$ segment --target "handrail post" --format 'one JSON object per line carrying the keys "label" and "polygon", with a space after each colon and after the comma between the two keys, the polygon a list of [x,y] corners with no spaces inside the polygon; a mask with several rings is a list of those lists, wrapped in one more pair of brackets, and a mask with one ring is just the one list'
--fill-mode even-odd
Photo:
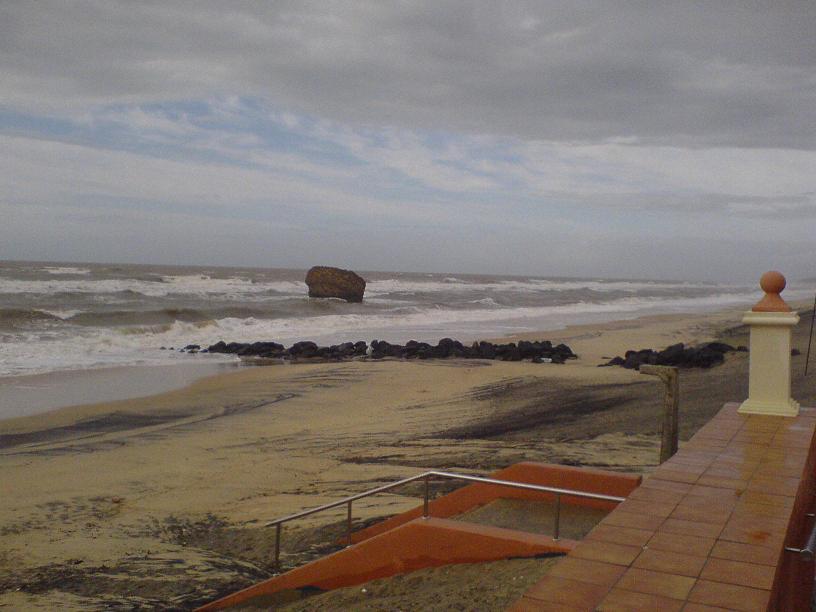
{"label": "handrail post", "polygon": [[554,520],[553,539],[554,541],[558,541],[560,538],[560,524],[561,502],[561,495],[557,493],[556,496],[556,500]]}
{"label": "handrail post", "polygon": [[347,545],[351,547],[352,541],[352,501],[350,500],[347,506]]}
{"label": "handrail post", "polygon": [[277,522],[276,526],[275,541],[274,563],[275,571],[280,574],[280,548],[281,532],[282,524]]}
{"label": "handrail post", "polygon": [[426,476],[424,479],[424,493],[423,514],[423,518],[429,518],[429,483],[430,477]]}
{"label": "handrail post", "polygon": [[677,367],[642,364],[639,369],[640,373],[657,377],[665,384],[665,392],[660,451],[660,464],[671,458],[678,450],[678,423],[679,401],[679,371]]}

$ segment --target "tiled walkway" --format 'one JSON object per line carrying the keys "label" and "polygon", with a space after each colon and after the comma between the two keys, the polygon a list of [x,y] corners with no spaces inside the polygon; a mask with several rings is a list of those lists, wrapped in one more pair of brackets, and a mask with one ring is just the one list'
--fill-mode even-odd
{"label": "tiled walkway", "polygon": [[816,424],[816,409],[803,408],[798,418],[738,415],[738,404],[728,404],[671,459],[662,465],[541,580],[511,610],[516,611],[674,611],[697,612],[722,610],[765,611],[778,594],[781,582],[774,583],[777,566],[787,554],[783,550],[786,533],[791,546],[803,546],[800,534],[804,526],[788,532],[798,490],[797,515],[804,513],[803,496],[812,497],[812,477],[802,479]]}

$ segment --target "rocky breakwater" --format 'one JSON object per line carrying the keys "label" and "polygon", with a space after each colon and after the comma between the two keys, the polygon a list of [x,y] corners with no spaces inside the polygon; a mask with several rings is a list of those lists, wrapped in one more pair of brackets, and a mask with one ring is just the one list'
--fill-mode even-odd
{"label": "rocky breakwater", "polygon": [[351,302],[362,302],[367,282],[355,272],[338,268],[322,266],[315,266],[308,271],[305,281],[308,287],[308,295],[312,298],[339,298]]}
{"label": "rocky breakwater", "polygon": [[234,354],[241,357],[301,361],[340,361],[358,358],[379,359],[387,358],[406,359],[445,359],[449,358],[512,361],[530,360],[535,363],[552,363],[561,364],[577,357],[566,344],[553,345],[550,341],[522,341],[518,343],[499,344],[483,341],[467,346],[456,340],[444,338],[435,345],[412,340],[403,345],[390,343],[385,341],[373,340],[370,345],[363,341],[342,343],[338,345],[320,346],[310,341],[298,342],[289,347],[273,342],[238,343],[221,341],[208,347],[206,351],[212,353]]}
{"label": "rocky breakwater", "polygon": [[672,345],[660,351],[652,349],[628,350],[623,357],[619,356],[615,357],[601,366],[620,366],[625,368],[638,370],[642,364],[672,366],[683,368],[709,368],[724,362],[724,354],[735,351],[747,351],[745,347],[736,347],[720,342],[711,342],[699,346],[687,347],[682,343]]}

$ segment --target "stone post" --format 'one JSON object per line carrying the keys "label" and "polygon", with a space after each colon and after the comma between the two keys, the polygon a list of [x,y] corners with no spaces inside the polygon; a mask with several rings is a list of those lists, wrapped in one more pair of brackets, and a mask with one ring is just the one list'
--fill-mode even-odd
{"label": "stone post", "polygon": [[791,398],[791,331],[800,319],[779,295],[786,286],[786,279],[780,272],[771,271],[764,274],[760,280],[760,286],[766,295],[743,318],[743,323],[750,325],[749,398],[741,404],[738,412],[745,414],[757,414],[781,416],[797,416],[799,412],[799,404]]}

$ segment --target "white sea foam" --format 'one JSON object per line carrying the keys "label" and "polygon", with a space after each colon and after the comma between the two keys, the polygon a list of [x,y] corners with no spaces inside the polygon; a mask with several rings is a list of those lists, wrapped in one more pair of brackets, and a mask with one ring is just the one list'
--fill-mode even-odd
{"label": "white sea foam", "polygon": [[175,294],[180,295],[196,295],[201,296],[218,294],[231,298],[247,297],[268,292],[276,292],[291,295],[306,294],[305,284],[286,281],[279,281],[264,283],[236,277],[222,279],[203,276],[167,276],[155,281],[136,279],[56,279],[38,280],[0,279],[0,294],[33,294],[44,295],[60,293],[99,294],[114,294],[128,291],[148,297],[162,297]]}
{"label": "white sea foam", "polygon": [[460,279],[446,279],[442,281],[415,281],[396,278],[370,281],[366,287],[366,295],[377,295],[389,293],[424,293],[462,291],[476,291],[495,292],[510,291],[536,293],[547,291],[590,290],[598,292],[611,292],[616,291],[633,293],[645,290],[712,289],[714,285],[702,283],[678,283],[639,281],[566,280],[560,281],[541,279],[518,280],[512,279],[490,282],[465,281]]}
{"label": "white sea foam", "polygon": [[[336,314],[320,316],[273,319],[231,318],[194,323],[180,322],[162,325],[112,328],[89,328],[70,338],[53,331],[15,335],[13,342],[0,342],[0,376],[65,369],[79,369],[114,365],[172,363],[191,356],[158,349],[162,346],[179,348],[191,343],[206,346],[219,340],[244,342],[270,340],[286,343],[309,339],[324,343],[376,338],[402,342],[412,339],[435,341],[446,335],[466,341],[481,337],[521,331],[556,329],[569,324],[635,317],[654,312],[683,312],[708,310],[750,302],[757,297],[752,294],[721,294],[700,298],[659,299],[630,297],[601,303],[576,303],[567,305],[497,309],[489,308],[462,310],[433,307],[416,307],[398,316],[390,315]],[[233,357],[203,355],[195,358],[229,359]]]}
{"label": "white sea foam", "polygon": [[87,268],[83,268],[67,266],[48,266],[40,268],[40,270],[53,275],[87,275],[91,273],[91,270]]}

